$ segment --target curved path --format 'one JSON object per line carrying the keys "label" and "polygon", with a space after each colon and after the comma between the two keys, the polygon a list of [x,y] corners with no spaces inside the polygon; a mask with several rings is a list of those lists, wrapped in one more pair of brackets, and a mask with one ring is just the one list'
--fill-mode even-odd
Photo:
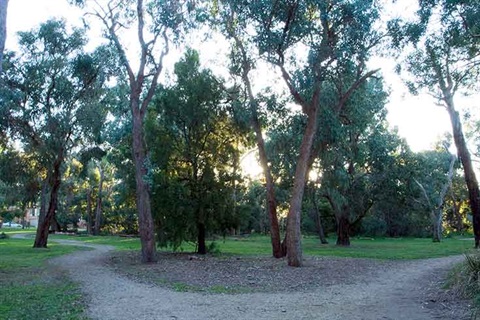
{"label": "curved path", "polygon": [[102,261],[114,247],[86,244],[78,241],[66,240],[54,240],[60,243],[94,248],[94,251],[81,251],[53,259],[52,263],[68,270],[72,278],[80,284],[87,298],[88,304],[87,315],[93,319],[212,319],[339,319],[346,320],[355,319],[416,320],[439,319],[463,319],[465,315],[434,312],[436,307],[431,308],[425,302],[425,287],[438,285],[438,281],[452,265],[462,260],[461,256],[421,260],[401,264],[398,269],[381,272],[371,279],[367,284],[363,283],[319,288],[316,292],[304,293],[297,292],[287,293],[257,293],[230,295],[174,292],[168,289],[135,282],[110,270]]}

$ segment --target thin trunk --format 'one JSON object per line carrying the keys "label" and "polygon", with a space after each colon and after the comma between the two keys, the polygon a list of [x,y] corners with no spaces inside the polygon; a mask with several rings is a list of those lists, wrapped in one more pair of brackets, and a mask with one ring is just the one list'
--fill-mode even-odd
{"label": "thin trunk", "polygon": [[8,0],[0,0],[0,75],[3,71],[3,67],[2,69],[3,61],[3,54],[5,46],[6,38],[7,34],[6,32],[7,18]]}
{"label": "thin trunk", "polygon": [[51,188],[49,204],[44,219],[40,219],[39,224],[37,228],[36,236],[33,248],[46,248],[47,246],[49,230],[51,224],[56,213],[58,197],[58,193],[60,188],[61,182],[61,165],[63,162],[63,150],[57,158],[54,164],[53,171],[51,179]]}
{"label": "thin trunk", "polygon": [[433,242],[439,242],[441,241],[442,229],[441,220],[442,222],[442,208],[435,208],[431,213],[432,222],[433,226],[433,236],[432,238]]}
{"label": "thin trunk", "polygon": [[136,189],[136,201],[139,224],[139,229],[142,251],[142,262],[147,263],[156,261],[156,253],[153,218],[152,216],[150,199],[149,186],[145,180],[147,173],[146,163],[147,157],[146,148],[144,139],[143,118],[142,114],[139,109],[138,99],[131,99],[131,105],[133,121],[133,155],[135,167]]}
{"label": "thin trunk", "polygon": [[99,165],[100,177],[96,206],[95,213],[95,219],[94,234],[97,235],[100,233],[100,229],[102,217],[102,197],[103,189],[104,173],[103,169]]}
{"label": "thin trunk", "polygon": [[312,214],[314,219],[317,232],[317,233],[322,244],[328,244],[328,242],[325,236],[323,225],[321,220],[321,216],[319,211],[318,206],[316,202],[314,202],[314,207],[312,210]]}
{"label": "thin trunk", "polygon": [[478,182],[474,170],[471,159],[463,133],[461,121],[458,112],[455,110],[452,96],[444,93],[445,99],[451,122],[454,139],[460,161],[461,161],[464,171],[464,175],[468,191],[470,204],[473,220],[473,227],[475,239],[475,248],[479,248],[480,242],[480,192]]}
{"label": "thin trunk", "polygon": [[307,123],[300,148],[300,153],[297,162],[290,206],[287,218],[287,232],[288,236],[286,237],[287,257],[287,261],[289,266],[299,267],[302,266],[301,229],[301,210],[306,181],[308,172],[307,172],[309,160],[315,135],[317,128],[317,118],[318,108],[316,104],[313,104],[308,114]]}
{"label": "thin trunk", "polygon": [[87,194],[87,204],[86,208],[87,216],[87,230],[88,234],[93,234],[93,223],[92,204],[92,190],[89,188],[88,187]]}
{"label": "thin trunk", "polygon": [[206,246],[206,228],[204,223],[202,222],[198,222],[197,225],[197,232],[198,230],[197,241],[198,246],[197,253],[200,254],[205,254],[207,253]]}
{"label": "thin trunk", "polygon": [[281,258],[286,254],[282,248],[280,238],[280,232],[277,213],[277,205],[274,184],[266,153],[265,146],[258,118],[254,116],[258,119],[252,119],[253,126],[255,131],[260,161],[266,180],[266,187],[267,209],[270,225],[270,232],[272,248],[272,253],[275,258]]}

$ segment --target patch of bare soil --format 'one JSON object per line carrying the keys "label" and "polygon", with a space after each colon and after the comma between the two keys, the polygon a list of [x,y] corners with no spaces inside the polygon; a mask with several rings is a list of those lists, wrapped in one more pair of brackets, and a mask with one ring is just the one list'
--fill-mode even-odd
{"label": "patch of bare soil", "polygon": [[203,256],[181,253],[159,253],[158,263],[145,265],[140,263],[140,254],[136,252],[114,252],[106,263],[117,272],[125,275],[132,279],[146,283],[160,285],[175,289],[179,291],[188,291],[218,293],[231,293],[264,292],[272,293],[297,291],[304,292],[316,290],[320,287],[325,287],[340,284],[350,284],[366,282],[380,272],[390,269],[401,262],[390,262],[367,259],[361,259],[322,257],[310,257],[306,259],[302,268],[294,268],[288,267],[285,259],[278,259],[266,257],[244,256],[215,256],[207,255]]}

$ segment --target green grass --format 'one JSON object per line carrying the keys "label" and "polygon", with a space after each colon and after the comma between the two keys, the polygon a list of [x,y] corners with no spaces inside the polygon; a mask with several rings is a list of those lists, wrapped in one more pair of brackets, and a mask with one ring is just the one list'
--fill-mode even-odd
{"label": "green grass", "polygon": [[62,246],[51,242],[48,249],[32,249],[32,239],[10,239],[0,239],[0,319],[16,319],[20,320],[39,319],[67,319],[74,320],[87,318],[83,315],[84,304],[78,287],[68,279],[67,275],[53,266],[47,264],[46,260],[78,250],[78,248],[71,246]]}
{"label": "green grass", "polygon": [[1,228],[0,229],[0,233],[4,233],[9,235],[16,234],[35,234],[36,230],[35,228],[29,228],[25,229],[19,228],[13,228],[3,227]]}
{"label": "green grass", "polygon": [[[304,255],[383,259],[414,259],[431,258],[468,253],[473,247],[473,240],[461,240],[457,238],[448,238],[439,243],[434,243],[428,238],[385,238],[365,239],[351,238],[351,247],[340,247],[335,245],[335,239],[331,238],[328,245],[321,245],[317,237],[306,236],[303,240]],[[216,245],[222,254],[249,255],[271,255],[270,237],[259,235],[252,235],[247,237],[229,237],[216,240]],[[94,244],[102,244],[115,246],[118,250],[140,250],[140,240],[136,238],[127,238],[115,236],[85,236],[51,235],[51,239],[72,239]],[[184,244],[180,249],[189,253],[195,249],[191,244]]]}
{"label": "green grass", "polygon": [[[430,258],[461,254],[469,252],[473,246],[473,241],[468,241],[457,239],[445,239],[438,243],[434,243],[429,239],[403,238],[351,239],[351,247],[340,247],[335,245],[335,239],[329,239],[329,245],[321,245],[317,237],[305,237],[303,240],[304,255],[321,256],[352,257],[357,258],[388,259],[415,259]],[[263,236],[252,236],[243,238],[228,238],[224,241],[218,239],[218,245],[221,252],[243,255],[259,254],[266,255],[271,255],[270,238]]]}
{"label": "green grass", "polygon": [[87,243],[91,244],[110,245],[115,247],[119,250],[140,250],[140,239],[133,237],[107,236],[101,236],[79,235],[81,236],[71,235],[53,234],[49,236],[49,239],[61,239],[81,241]]}

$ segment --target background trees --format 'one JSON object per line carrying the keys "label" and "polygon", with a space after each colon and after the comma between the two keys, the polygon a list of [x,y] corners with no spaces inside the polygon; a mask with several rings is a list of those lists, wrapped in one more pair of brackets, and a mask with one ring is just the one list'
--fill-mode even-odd
{"label": "background trees", "polygon": [[417,93],[421,90],[426,90],[447,110],[451,122],[453,136],[459,159],[463,167],[466,184],[469,191],[469,199],[473,217],[473,223],[475,234],[475,246],[478,247],[480,242],[480,193],[477,180],[472,163],[471,156],[465,137],[461,117],[454,99],[459,93],[469,93],[477,83],[480,65],[479,39],[477,34],[479,9],[470,1],[441,1],[421,2],[421,9],[417,12],[418,22],[402,24],[398,21],[394,21],[390,26],[393,32],[395,45],[401,46],[404,41],[410,41],[415,43],[415,50],[406,59],[406,68],[413,79],[409,83],[409,87],[412,92]]}
{"label": "background trees", "polygon": [[[73,1],[103,25],[108,44],[86,53],[84,31],[68,28],[63,21],[50,21],[35,31],[21,33],[21,55],[9,53],[4,61],[5,71],[1,88],[2,160],[19,170],[1,172],[2,207],[10,203],[20,207],[39,198],[46,217],[39,232],[44,238],[50,224],[66,229],[84,219],[90,233],[109,232],[140,233],[143,262],[155,261],[155,243],[176,248],[186,241],[196,242],[199,254],[207,252],[207,238],[229,233],[270,232],[273,256],[280,257],[287,253],[290,266],[302,265],[301,232],[314,232],[325,242],[324,233],[336,233],[338,245],[348,245],[352,235],[424,236],[441,228],[464,231],[469,225],[464,193],[452,168],[453,189],[436,187],[444,184],[446,170],[434,156],[413,153],[386,121],[387,90],[378,69],[366,67],[385,35],[379,24],[381,10],[374,1],[216,1],[211,2],[175,1],[109,0],[105,1]],[[425,38],[406,59],[403,66],[411,76],[411,91],[430,90],[451,112],[457,146],[467,139],[459,128],[461,118],[453,103],[453,95],[473,89],[477,82],[478,46],[474,6],[468,1],[429,1],[418,14],[419,22],[411,25],[398,21],[389,24],[396,44]],[[229,47],[228,55],[206,58],[219,63],[211,70],[201,66],[198,51],[184,48],[207,29],[210,39]],[[264,177],[241,178],[240,158],[256,143]],[[433,190],[442,190],[445,205],[433,224],[423,204],[432,200]],[[165,59],[171,49],[178,61],[171,73]],[[433,14],[440,16],[440,30],[428,26]],[[10,190],[29,190],[28,201],[23,199]],[[468,153],[458,152],[464,168],[468,167]]]}
{"label": "background trees", "polygon": [[46,247],[49,227],[54,220],[58,204],[58,195],[61,183],[63,167],[66,157],[72,149],[86,141],[94,141],[98,136],[107,110],[101,107],[106,77],[100,61],[106,58],[101,48],[94,54],[88,54],[83,51],[85,40],[83,31],[77,28],[68,33],[65,21],[51,20],[41,25],[39,29],[21,34],[20,43],[22,49],[21,56],[11,58],[5,71],[5,86],[10,90],[7,102],[2,105],[2,113],[6,115],[13,135],[23,143],[24,148],[38,163],[44,174],[42,178],[41,215],[34,247]]}

